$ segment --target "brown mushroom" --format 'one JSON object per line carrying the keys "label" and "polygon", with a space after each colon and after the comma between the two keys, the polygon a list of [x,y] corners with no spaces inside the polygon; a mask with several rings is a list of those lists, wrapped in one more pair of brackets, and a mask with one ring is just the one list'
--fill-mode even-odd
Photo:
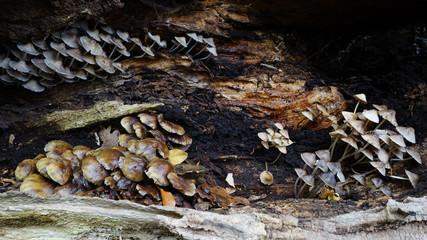
{"label": "brown mushroom", "polygon": [[114,149],[100,148],[93,153],[93,155],[100,164],[107,170],[112,170],[116,169],[119,165],[119,157],[124,156],[122,152],[118,150]]}
{"label": "brown mushroom", "polygon": [[170,181],[168,180],[167,175],[172,172],[175,172],[174,166],[172,164],[165,160],[161,159],[155,159],[148,164],[148,170],[146,171],[145,172],[148,177],[154,181],[154,183],[160,186],[168,186],[170,185]]}
{"label": "brown mushroom", "polygon": [[52,158],[42,158],[36,162],[36,167],[39,173],[43,176],[47,178],[49,178],[49,176],[47,172],[46,168],[49,164],[54,162],[54,159]]}
{"label": "brown mushroom", "polygon": [[157,119],[156,115],[147,113],[141,113],[137,115],[139,117],[141,122],[146,125],[153,129],[157,129]]}
{"label": "brown mushroom", "polygon": [[260,181],[265,185],[272,185],[274,182],[274,177],[272,173],[266,170],[262,172],[261,171],[260,177]]}
{"label": "brown mushroom", "polygon": [[66,142],[61,140],[52,140],[45,145],[44,150],[47,153],[46,156],[51,157],[60,157],[64,151],[65,152],[67,150],[72,150],[73,148],[73,146]]}
{"label": "brown mushroom", "polygon": [[145,157],[148,161],[151,161],[157,158],[157,153],[158,151],[163,158],[167,158],[169,154],[169,150],[167,146],[159,141],[153,138],[146,138],[141,140],[134,142],[136,143],[131,146],[128,147],[129,151],[141,156]]}
{"label": "brown mushroom", "polygon": [[71,163],[70,161],[63,158],[59,158],[61,159],[56,159],[46,166],[46,171],[50,178],[51,179],[61,185],[63,185],[67,183],[71,178],[72,174],[72,170]]}
{"label": "brown mushroom", "polygon": [[35,196],[33,195],[38,195],[44,197],[46,197],[54,194],[54,185],[40,175],[38,174],[33,174],[29,176],[28,176],[23,182],[20,187],[20,191]]}
{"label": "brown mushroom", "polygon": [[147,164],[147,161],[143,157],[132,154],[127,155],[129,156],[124,157],[120,157],[119,164],[121,170],[126,178],[132,181],[137,182],[144,180],[144,171]]}
{"label": "brown mushroom", "polygon": [[135,122],[132,126],[132,127],[134,131],[136,136],[141,139],[142,138],[148,137],[147,136],[147,129],[142,123],[138,121],[139,122]]}
{"label": "brown mushroom", "polygon": [[179,176],[174,172],[172,172],[167,175],[167,179],[169,180],[173,187],[179,191],[183,194],[187,196],[193,196],[196,192],[196,187],[194,183],[190,180],[183,178]]}
{"label": "brown mushroom", "polygon": [[20,181],[24,180],[25,178],[34,173],[37,171],[36,165],[36,161],[33,159],[26,159],[17,165],[15,172],[15,177]]}
{"label": "brown mushroom", "polygon": [[305,153],[301,153],[301,155],[300,155],[302,159],[310,168],[314,168],[316,161],[316,155],[313,153],[307,152],[303,152]]}
{"label": "brown mushroom", "polygon": [[181,135],[184,135],[185,133],[185,132],[184,128],[179,125],[176,124],[168,121],[164,119],[163,114],[159,114],[157,117],[159,124],[164,130],[170,133]]}
{"label": "brown mushroom", "polygon": [[88,180],[88,181],[97,185],[101,185],[106,177],[108,176],[108,173],[102,165],[97,161],[95,157],[91,156],[83,159],[82,164],[82,170],[84,178]]}

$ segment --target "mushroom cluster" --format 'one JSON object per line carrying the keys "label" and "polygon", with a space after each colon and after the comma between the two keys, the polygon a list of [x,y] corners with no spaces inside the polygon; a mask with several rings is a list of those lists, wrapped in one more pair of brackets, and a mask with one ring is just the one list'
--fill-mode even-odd
{"label": "mushroom cluster", "polygon": [[[415,144],[415,130],[411,127],[398,126],[396,119],[396,112],[384,105],[373,104],[374,109],[365,109],[358,111],[359,104],[367,104],[365,94],[358,94],[353,97],[358,101],[353,112],[342,111],[343,121],[340,125],[336,117],[331,115],[326,107],[318,105],[318,110],[311,109],[303,113],[310,121],[314,121],[322,114],[333,122],[333,131],[329,133],[333,142],[329,149],[319,150],[314,153],[306,152],[300,155],[305,164],[303,168],[295,168],[298,177],[295,191],[297,197],[315,197],[325,185],[333,189],[340,194],[346,194],[342,189],[343,185],[357,183],[363,185],[369,185],[367,179],[370,179],[372,184],[386,195],[391,197],[392,191],[380,177],[407,180],[416,188],[418,180],[418,175],[407,170],[408,163],[413,162],[421,163],[421,156],[410,143]],[[352,178],[346,178],[344,173],[348,174]]]}
{"label": "mushroom cluster", "polygon": [[155,56],[155,52],[164,50],[171,53],[188,54],[198,60],[207,60],[212,56],[217,56],[215,45],[212,38],[205,38],[194,33],[188,33],[188,40],[184,37],[176,37],[172,40],[173,46],[167,50],[167,42],[161,39],[159,35],[154,35],[149,32],[144,45],[140,38],[130,36],[128,32],[112,29],[102,18],[97,20],[76,22],[62,30],[50,33],[46,38],[34,39],[30,42],[14,44],[3,44],[4,52],[0,46],[0,82],[7,84],[18,84],[34,92],[40,92],[64,82],[73,83],[81,80],[88,81],[98,78],[103,78],[118,71],[125,72],[119,61],[131,57]]}
{"label": "mushroom cluster", "polygon": [[[144,113],[139,115],[139,119],[128,117],[123,118],[121,122],[129,134],[123,134],[119,136],[120,145],[109,148],[102,147],[94,150],[82,145],[73,146],[63,140],[53,140],[46,144],[44,150],[46,154],[41,154],[34,158],[22,161],[15,170],[15,176],[19,181],[23,181],[20,187],[21,191],[35,195],[48,196],[53,194],[64,195],[76,195],[90,197],[95,196],[112,199],[126,199],[148,205],[164,203],[161,192],[171,191],[174,195],[173,199],[182,199],[176,206],[189,206],[188,198],[196,194],[195,180],[188,179],[181,176],[184,172],[177,172],[174,166],[186,160],[187,155],[183,150],[175,149],[169,149],[168,146],[176,145],[187,149],[192,140],[185,133],[184,129],[180,126],[164,119],[162,115]],[[187,139],[184,144],[168,140],[168,135],[172,139],[183,137]],[[164,139],[156,139],[149,136],[154,129],[158,132],[156,136],[162,135]],[[138,137],[130,135],[136,133]]]}
{"label": "mushroom cluster", "polygon": [[262,140],[261,143],[264,148],[268,149],[273,148],[277,148],[281,153],[286,154],[287,154],[287,149],[286,147],[294,143],[290,138],[288,132],[281,123],[274,123],[276,130],[272,128],[268,128],[267,127],[266,132],[262,132],[258,133],[258,137]]}

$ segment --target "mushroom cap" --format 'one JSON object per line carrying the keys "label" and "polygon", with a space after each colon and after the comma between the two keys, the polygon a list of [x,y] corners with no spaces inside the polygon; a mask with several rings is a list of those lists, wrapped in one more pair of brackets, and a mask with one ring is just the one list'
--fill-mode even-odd
{"label": "mushroom cap", "polygon": [[326,161],[322,160],[318,160],[316,163],[316,166],[324,172],[328,172],[328,166]]}
{"label": "mushroom cap", "polygon": [[39,159],[36,164],[37,171],[43,176],[47,178],[49,178],[49,176],[46,169],[47,165],[48,165],[54,161],[54,159],[52,158],[45,157],[40,159]]}
{"label": "mushroom cap", "polygon": [[10,60],[9,65],[13,70],[18,71],[22,73],[29,73],[31,70],[30,66],[26,64],[26,61],[21,60],[17,62],[15,61],[11,61]]}
{"label": "mushroom cap", "polygon": [[46,152],[55,152],[59,154],[62,154],[64,151],[73,149],[73,146],[66,142],[62,140],[53,140],[51,141],[50,141],[45,145],[44,150]]}
{"label": "mushroom cap", "polygon": [[147,160],[140,156],[139,156],[132,154],[127,155],[129,156],[124,157],[124,156],[120,157],[119,164],[121,170],[126,178],[132,181],[137,182],[143,181],[145,177],[144,172],[145,168],[147,165]]}
{"label": "mushroom cap", "polygon": [[8,69],[10,68],[9,63],[11,60],[8,56],[4,55],[0,57],[0,67],[4,69]]}
{"label": "mushroom cap", "polygon": [[281,131],[285,130],[283,124],[279,123],[274,123],[275,126]]}
{"label": "mushroom cap", "polygon": [[348,137],[347,133],[345,133],[345,131],[341,129],[337,129],[329,133],[330,136],[334,136],[341,137],[339,136],[344,137]]}
{"label": "mushroom cap", "polygon": [[115,69],[113,65],[112,66],[112,61],[106,57],[102,55],[97,55],[95,58],[95,60],[98,66],[99,66],[108,73],[112,74],[115,73]]}
{"label": "mushroom cap", "polygon": [[192,139],[186,134],[185,134],[181,136],[175,136],[167,135],[167,138],[170,142],[184,146],[188,146],[192,144]]}
{"label": "mushroom cap", "polygon": [[382,162],[375,162],[373,161],[369,163],[375,168],[384,176],[386,175],[386,173],[385,164]]}
{"label": "mushroom cap", "polygon": [[326,116],[329,116],[330,114],[327,108],[319,104],[316,105],[316,106],[319,110],[321,112]]}
{"label": "mushroom cap", "polygon": [[23,180],[29,176],[37,171],[36,165],[36,161],[33,159],[26,159],[19,163],[15,170],[15,176],[18,180],[22,181]]}
{"label": "mushroom cap", "polygon": [[51,70],[53,69],[51,69],[45,64],[44,59],[39,59],[33,58],[32,60],[31,58],[31,62],[34,63],[32,64],[44,72],[49,74],[53,74],[56,72]]}
{"label": "mushroom cap", "polygon": [[389,136],[389,139],[394,143],[401,147],[405,148],[406,146],[403,136],[399,134],[397,134]]}
{"label": "mushroom cap", "polygon": [[[145,138],[147,134],[147,128],[142,123],[138,121],[139,122],[135,122],[132,126],[133,131],[134,129],[135,135],[139,138]],[[138,120],[137,117],[136,119]]]}
{"label": "mushroom cap", "polygon": [[361,151],[368,159],[373,160],[374,158],[373,153],[368,149],[362,149]]}
{"label": "mushroom cap", "polygon": [[362,93],[360,94],[353,95],[354,98],[358,101],[359,101],[364,104],[367,104],[366,95]]}
{"label": "mushroom cap", "polygon": [[64,67],[63,64],[62,60],[45,59],[44,61],[46,65],[47,66],[51,69],[60,74],[66,74],[68,73]]}
{"label": "mushroom cap", "polygon": [[278,147],[277,147],[280,152],[284,154],[287,154],[287,150],[286,146],[280,146]]}
{"label": "mushroom cap", "polygon": [[215,47],[215,45],[213,39],[214,38],[203,38],[203,41],[207,43],[210,47]]}
{"label": "mushroom cap", "polygon": [[366,183],[366,176],[363,174],[353,174],[352,177],[357,180],[357,181],[363,185],[367,184]]}
{"label": "mushroom cap", "polygon": [[387,110],[387,106],[385,105],[381,105],[373,104],[373,107],[377,109],[378,111]]}
{"label": "mushroom cap", "polygon": [[102,47],[94,40],[86,36],[83,36],[79,38],[81,46],[87,51],[85,52],[89,52],[93,55],[99,56],[104,54]]}
{"label": "mushroom cap", "polygon": [[124,156],[122,152],[118,150],[114,149],[100,148],[93,153],[93,155],[100,164],[107,170],[112,170],[116,169],[119,165],[119,158],[123,156]]}
{"label": "mushroom cap", "polygon": [[125,69],[123,68],[121,63],[119,62],[113,62],[112,64],[114,68],[118,70],[123,73],[126,73]]}
{"label": "mushroom cap", "polygon": [[98,29],[95,29],[91,30],[87,29],[86,32],[89,36],[99,42],[100,40],[101,42],[100,34]]}
{"label": "mushroom cap", "polygon": [[336,184],[336,180],[334,174],[333,174],[330,172],[324,172],[319,175],[319,176],[322,181],[328,186],[332,188],[335,188]]}
{"label": "mushroom cap", "polygon": [[198,35],[195,33],[188,33],[185,35],[189,36],[189,37],[197,42],[202,43],[203,41],[203,37],[199,35]]}
{"label": "mushroom cap", "polygon": [[0,75],[0,80],[1,80],[6,83],[15,83],[16,81],[10,76],[6,74],[2,74],[4,75]]}
{"label": "mushroom cap", "polygon": [[268,171],[264,170],[266,171],[261,172],[260,177],[260,181],[265,185],[272,185],[274,182],[274,177],[272,173]]}
{"label": "mushroom cap", "polygon": [[205,48],[207,49],[209,53],[216,57],[217,56],[218,56],[216,49],[216,47],[209,47]]}
{"label": "mushroom cap", "polygon": [[31,42],[27,42],[29,43],[21,44],[17,44],[18,49],[19,49],[24,52],[31,55],[36,56],[38,56],[40,53],[34,46]]}
{"label": "mushroom cap", "polygon": [[123,118],[122,119],[120,123],[123,128],[130,134],[136,133],[135,132],[132,126],[134,125],[132,124],[139,122],[139,119],[135,117],[128,116]]}
{"label": "mushroom cap", "polygon": [[351,120],[351,119],[347,121],[349,125],[359,133],[362,134],[364,134],[365,130],[364,131],[365,126],[365,122],[361,120]]}
{"label": "mushroom cap", "polygon": [[187,46],[187,42],[185,37],[175,37],[177,36],[174,37],[177,42],[181,45],[186,48]]}
{"label": "mushroom cap", "polygon": [[8,74],[13,77],[21,81],[25,82],[29,80],[31,76],[32,75],[26,74],[24,74],[19,72],[12,69],[8,69],[6,70],[7,74]]}
{"label": "mushroom cap", "polygon": [[367,109],[363,110],[362,115],[367,119],[372,122],[377,123],[379,122],[379,119],[377,110],[371,109],[373,110],[365,110]]}
{"label": "mushroom cap", "polygon": [[158,116],[157,114],[157,119],[160,126],[166,131],[170,133],[181,135],[184,135],[185,133],[185,132],[184,128],[179,125],[176,124],[168,121],[164,119],[163,114],[159,114]]}
{"label": "mushroom cap", "polygon": [[96,185],[101,185],[104,181],[104,180],[108,175],[108,173],[104,167],[98,162],[94,156],[88,156],[90,157],[85,157],[82,161],[82,167],[81,167],[83,174],[84,178],[88,180],[90,182],[95,184]]}
{"label": "mushroom cap", "polygon": [[179,190],[182,193],[187,196],[194,196],[196,192],[196,188],[195,184],[191,181],[187,179],[183,178],[179,176],[174,172],[172,172],[167,175],[167,178],[175,189]]}
{"label": "mushroom cap", "polygon": [[378,178],[372,178],[372,182],[374,183],[375,187],[379,188],[377,187],[383,186],[384,183],[382,179]]}
{"label": "mushroom cap", "polygon": [[316,163],[316,155],[314,153],[308,152],[303,152],[305,153],[301,153],[301,157],[302,159],[310,168],[314,168],[314,167]]}
{"label": "mushroom cap", "polygon": [[162,159],[155,159],[148,164],[148,170],[146,171],[145,172],[148,177],[153,180],[156,185],[163,186],[168,186],[170,185],[170,181],[168,180],[167,175],[170,173],[175,172],[175,169],[173,165],[167,161]]}
{"label": "mushroom cap", "polygon": [[393,126],[397,127],[398,125],[396,119],[396,112],[394,110],[390,109],[386,110],[382,110],[378,111],[378,114],[383,118],[390,122]]}
{"label": "mushroom cap", "polygon": [[415,160],[420,164],[422,164],[422,161],[420,153],[413,147],[409,147],[406,149],[408,154]]}
{"label": "mushroom cap", "polygon": [[141,122],[146,125],[153,129],[157,129],[157,124],[158,126],[157,120],[157,116],[153,114],[145,113],[142,113],[138,114],[138,118],[139,117]]}
{"label": "mushroom cap", "polygon": [[337,173],[341,171],[341,164],[338,162],[327,162],[327,165],[331,172],[336,175]]}
{"label": "mushroom cap", "polygon": [[153,138],[146,138],[136,142],[132,147],[129,142],[128,147],[129,151],[141,156],[145,157],[148,161],[151,161],[157,158],[157,151],[159,152],[161,156],[165,158],[169,156],[169,151],[166,145],[157,140]]}
{"label": "mushroom cap", "polygon": [[161,47],[165,47],[163,42],[161,40],[159,35],[153,35],[149,32],[148,31],[148,35],[151,40],[155,42]]}
{"label": "mushroom cap", "polygon": [[314,180],[315,180],[313,175],[305,175],[300,178],[306,183],[306,184],[310,186],[314,186]]}
{"label": "mushroom cap", "polygon": [[131,55],[127,50],[126,48],[121,49],[119,48],[118,47],[118,52],[119,52],[123,55],[127,57],[129,57]]}
{"label": "mushroom cap", "polygon": [[23,182],[20,187],[20,191],[31,195],[38,195],[44,197],[46,197],[54,194],[54,185],[38,174],[32,174],[26,178]]}
{"label": "mushroom cap", "polygon": [[392,193],[392,189],[388,186],[384,185],[380,187],[380,189],[386,196],[391,197]]}
{"label": "mushroom cap", "polygon": [[10,49],[10,52],[17,58],[21,60],[23,60],[28,61],[30,58],[30,56],[29,56],[23,52],[20,51],[15,49]]}
{"label": "mushroom cap", "polygon": [[84,61],[83,58],[81,51],[79,48],[74,48],[76,49],[72,48],[74,49],[68,49],[66,50],[67,54],[73,58],[74,59],[80,62],[83,62]]}
{"label": "mushroom cap", "polygon": [[346,121],[352,120],[356,120],[357,119],[357,115],[355,113],[346,111],[343,111],[341,112],[343,116]]}
{"label": "mushroom cap", "polygon": [[115,37],[111,38],[111,39],[110,43],[116,46],[120,49],[126,49],[126,48],[123,44],[121,39],[117,38],[113,38]]}
{"label": "mushroom cap", "polygon": [[129,42],[129,34],[128,32],[124,32],[119,30],[116,30],[116,34],[123,40],[126,42]]}
{"label": "mushroom cap", "polygon": [[268,141],[268,134],[265,132],[260,132],[257,134],[259,138],[263,141]]}
{"label": "mushroom cap", "polygon": [[405,127],[397,126],[396,129],[405,139],[412,143],[416,143],[415,132],[414,128],[410,127]]}
{"label": "mushroom cap", "polygon": [[362,138],[371,145],[375,147],[376,149],[380,149],[381,147],[381,146],[378,135],[374,134],[364,134],[360,136],[362,137]]}
{"label": "mushroom cap", "polygon": [[46,171],[50,178],[51,179],[61,185],[63,185],[67,183],[71,178],[72,174],[72,170],[71,163],[70,161],[62,158],[58,159],[56,159],[51,163],[46,166]]}
{"label": "mushroom cap", "polygon": [[138,139],[134,136],[129,134],[122,134],[120,135],[119,136],[119,145],[123,147],[128,147],[128,142],[131,140],[136,140]]}
{"label": "mushroom cap", "polygon": [[66,57],[68,56],[67,52],[66,51],[66,47],[64,43],[60,43],[52,42],[51,41],[50,46],[62,55]]}
{"label": "mushroom cap", "polygon": [[66,31],[61,33],[61,38],[64,43],[68,46],[75,49],[80,47],[78,42],[78,38],[76,34],[71,33],[71,31]]}
{"label": "mushroom cap", "polygon": [[328,149],[322,149],[324,150],[319,150],[315,151],[315,153],[319,158],[320,159],[326,162],[330,162],[331,159],[330,152]]}
{"label": "mushroom cap", "polygon": [[311,121],[314,121],[314,116],[312,112],[308,111],[302,111],[301,113],[307,118]]}
{"label": "mushroom cap", "polygon": [[112,35],[114,34],[114,29],[113,31],[112,27],[108,26],[101,26],[102,29],[106,32]]}
{"label": "mushroom cap", "polygon": [[95,71],[95,69],[93,65],[88,65],[82,68],[84,69],[84,70],[89,73],[95,76],[98,76]]}
{"label": "mushroom cap", "polygon": [[34,45],[42,50],[48,50],[49,48],[46,43],[46,40],[44,39],[32,39],[32,42]]}
{"label": "mushroom cap", "polygon": [[408,170],[405,169],[405,172],[409,179],[409,180],[414,188],[416,188],[418,183],[419,177],[417,174],[413,173]]}
{"label": "mushroom cap", "polygon": [[307,174],[306,170],[299,168],[295,168],[295,172],[296,172],[299,178],[303,178],[301,177],[307,175]]}
{"label": "mushroom cap", "polygon": [[30,80],[22,84],[23,87],[34,92],[43,92],[45,89],[45,87],[39,84],[38,81],[37,81],[33,79]]}

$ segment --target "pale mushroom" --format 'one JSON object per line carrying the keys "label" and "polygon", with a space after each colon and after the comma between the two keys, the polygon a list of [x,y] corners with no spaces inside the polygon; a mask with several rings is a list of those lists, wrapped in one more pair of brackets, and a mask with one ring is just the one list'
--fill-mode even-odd
{"label": "pale mushroom", "polygon": [[61,43],[51,42],[50,45],[52,48],[65,57],[69,56],[68,55],[66,49],[66,47],[64,43]]}
{"label": "pale mushroom", "polygon": [[396,129],[405,139],[412,143],[416,143],[415,132],[414,128],[410,127],[403,127],[400,126],[396,127]]}
{"label": "pale mushroom", "polygon": [[108,73],[112,74],[115,73],[115,69],[113,65],[112,66],[112,61],[106,57],[102,55],[97,55],[95,58],[95,60],[98,66],[99,66]]}
{"label": "pale mushroom", "polygon": [[402,135],[396,134],[398,135],[393,135],[389,136],[389,139],[394,143],[401,147],[405,148],[406,146],[405,141],[404,143],[404,139]]}
{"label": "pale mushroom", "polygon": [[386,170],[385,166],[383,162],[370,162],[371,165],[375,168],[384,176],[386,175]]}
{"label": "pale mushroom", "polygon": [[375,187],[378,187],[376,188],[383,186],[384,183],[382,179],[378,178],[372,178],[372,182],[374,183]]}
{"label": "pale mushroom", "polygon": [[367,104],[367,102],[366,95],[362,93],[360,94],[353,95],[353,96],[356,100],[361,102],[363,104]]}
{"label": "pale mushroom", "polygon": [[301,153],[301,157],[302,159],[310,168],[314,168],[314,167],[316,163],[316,155],[314,153],[308,152],[303,152],[305,153]]}
{"label": "pale mushroom", "polygon": [[384,110],[378,111],[378,113],[381,117],[390,122],[393,126],[397,127],[398,125],[396,119],[396,112],[394,110],[390,109],[386,110]]}
{"label": "pale mushroom", "polygon": [[366,183],[366,176],[363,174],[353,174],[352,177],[357,180],[357,181],[363,185],[367,184]]}
{"label": "pale mushroom", "polygon": [[420,164],[422,164],[422,161],[420,153],[413,147],[409,147],[406,149],[408,154],[415,160]]}
{"label": "pale mushroom", "polygon": [[418,183],[419,177],[418,175],[409,171],[405,169],[405,172],[409,179],[409,180],[414,188],[416,188]]}
{"label": "pale mushroom", "polygon": [[33,44],[29,42],[25,44],[17,44],[18,49],[19,49],[27,54],[34,55],[32,56],[37,56],[41,53],[36,49],[35,49]]}
{"label": "pale mushroom", "polygon": [[333,174],[330,172],[324,172],[319,175],[319,176],[322,181],[328,186],[332,188],[335,188],[336,184],[336,180],[334,174]]}
{"label": "pale mushroom", "polygon": [[375,134],[365,134],[360,136],[362,137],[362,138],[371,145],[375,147],[376,149],[380,149],[381,147],[380,140],[379,142],[379,137]]}
{"label": "pale mushroom", "polygon": [[43,92],[45,89],[45,87],[39,84],[38,81],[37,81],[33,79],[30,80],[22,84],[23,87],[34,92]]}
{"label": "pale mushroom", "polygon": [[372,122],[377,123],[379,123],[379,119],[378,115],[377,110],[365,110],[367,109],[363,110],[362,115],[367,119]]}

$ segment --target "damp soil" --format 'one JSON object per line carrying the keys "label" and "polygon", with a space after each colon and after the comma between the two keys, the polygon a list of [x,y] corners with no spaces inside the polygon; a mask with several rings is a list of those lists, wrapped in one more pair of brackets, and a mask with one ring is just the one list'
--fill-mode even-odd
{"label": "damp soil", "polygon": [[[300,129],[290,131],[291,139],[296,143],[288,147],[288,154],[280,156],[274,164],[269,165],[269,171],[273,173],[276,183],[272,186],[263,186],[258,179],[259,174],[265,169],[265,163],[272,163],[278,156],[278,151],[270,151],[260,148],[257,133],[272,125],[275,119],[259,119],[239,111],[233,111],[220,103],[213,92],[205,90],[189,90],[178,82],[157,76],[162,81],[156,82],[142,80],[152,78],[152,73],[132,72],[135,75],[104,98],[116,93],[126,102],[131,103],[153,99],[175,99],[165,106],[158,109],[166,118],[183,126],[193,139],[193,144],[188,151],[190,161],[197,162],[210,169],[206,178],[211,182],[224,187],[226,174],[233,171],[237,190],[235,195],[246,197],[259,196],[265,201],[284,199],[294,197],[293,187],[296,176],[293,169],[303,165],[299,157],[301,152],[310,152],[329,147],[330,141],[327,129],[315,131]],[[301,30],[292,30],[292,34],[283,33],[284,29],[269,29],[285,36],[290,53],[303,58],[294,68],[308,69],[318,75],[307,81],[307,88],[335,85],[349,101],[354,93],[366,93],[370,103],[383,104],[396,110],[398,123],[414,127],[418,144],[427,138],[427,126],[425,118],[427,114],[427,48],[424,42],[417,39],[426,37],[425,26],[421,22],[405,26],[342,32],[309,32]],[[92,126],[59,134],[45,134],[42,129],[30,129],[20,130],[18,121],[15,126],[0,130],[0,162],[2,170],[0,177],[11,177],[13,168],[23,159],[32,158],[43,151],[43,147],[49,140],[62,139],[73,145],[86,145],[96,149],[94,134],[101,126]],[[420,175],[419,189],[413,190],[406,190],[397,197],[427,194],[427,172],[425,166],[415,166],[411,171]],[[1,90],[0,101],[4,105],[13,100],[24,103],[30,102],[32,95],[14,94],[15,90],[9,87]],[[237,69],[228,68],[224,75],[231,76],[252,73],[263,73],[271,70],[238,67]],[[118,119],[102,124],[102,126],[112,125],[118,128]],[[410,189],[403,183],[391,181],[397,186]],[[16,137],[12,144],[8,141],[12,132]],[[184,101],[189,107],[185,109],[179,107]],[[212,62],[206,66],[216,72]],[[86,99],[82,99],[81,105],[85,105]],[[86,101],[93,100],[89,95]],[[356,195],[355,200],[361,195]]]}

